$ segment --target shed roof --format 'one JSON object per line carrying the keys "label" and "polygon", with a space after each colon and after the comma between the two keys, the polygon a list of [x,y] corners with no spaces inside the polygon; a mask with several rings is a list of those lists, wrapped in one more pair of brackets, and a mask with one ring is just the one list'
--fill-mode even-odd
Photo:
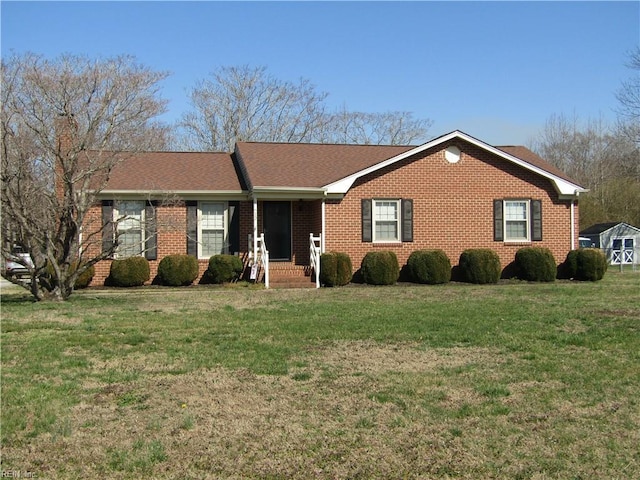
{"label": "shed roof", "polygon": [[640,228],[627,224],[623,222],[605,222],[601,223],[595,224],[585,229],[580,231],[580,235],[593,235],[600,234],[617,226],[624,226],[627,228],[636,229],[640,234]]}

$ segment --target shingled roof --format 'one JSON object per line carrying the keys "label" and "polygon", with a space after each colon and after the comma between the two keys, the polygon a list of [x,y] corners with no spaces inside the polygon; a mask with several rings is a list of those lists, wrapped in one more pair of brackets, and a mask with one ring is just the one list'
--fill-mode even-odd
{"label": "shingled roof", "polygon": [[113,191],[172,192],[213,191],[240,192],[244,190],[237,172],[231,155],[227,153],[156,152],[146,152],[133,155],[124,159],[114,167],[104,192]]}
{"label": "shingled roof", "polygon": [[319,188],[412,149],[412,146],[347,145],[333,144],[307,144],[238,142],[236,146],[236,154],[246,173],[248,184],[252,187]]}
{"label": "shingled roof", "polygon": [[344,194],[351,186],[356,178],[428,149],[433,148],[451,140],[464,140],[490,151],[552,180],[561,194],[570,195],[585,190],[561,171],[523,146],[509,146],[493,147],[459,131],[455,131],[418,146],[405,146],[238,142],[234,153],[147,152],[133,155],[125,159],[114,168],[104,193],[117,192],[206,192],[210,193],[223,192],[247,193],[251,191],[264,190],[288,192],[308,189],[317,193]]}

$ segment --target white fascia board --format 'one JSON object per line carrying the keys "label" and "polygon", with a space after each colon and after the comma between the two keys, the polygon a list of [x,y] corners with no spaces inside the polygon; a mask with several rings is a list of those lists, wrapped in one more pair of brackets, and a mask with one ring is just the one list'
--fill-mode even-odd
{"label": "white fascia board", "polygon": [[183,198],[196,198],[200,199],[207,198],[222,198],[232,200],[245,200],[249,197],[247,192],[234,190],[230,191],[195,190],[185,191],[178,191],[138,190],[103,190],[98,193],[96,197],[109,199],[115,197],[142,198],[157,198],[171,196],[175,196]]}
{"label": "white fascia board", "polygon": [[268,199],[273,199],[277,198],[286,199],[318,199],[326,197],[326,189],[314,187],[295,187],[273,186],[266,187],[254,187],[251,191],[251,198]]}
{"label": "white fascia board", "polygon": [[361,177],[386,167],[411,156],[449,141],[456,138],[466,141],[503,158],[524,168],[552,181],[556,189],[561,196],[568,198],[575,198],[581,193],[589,192],[588,190],[561,178],[492,146],[485,143],[460,131],[457,130],[442,136],[408,151],[353,174],[349,176],[327,185],[324,187],[328,194],[346,194],[356,180]]}

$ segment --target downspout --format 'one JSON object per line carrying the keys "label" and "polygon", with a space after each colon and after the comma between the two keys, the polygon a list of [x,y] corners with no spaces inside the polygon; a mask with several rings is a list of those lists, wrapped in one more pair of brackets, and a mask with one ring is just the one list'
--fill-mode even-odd
{"label": "downspout", "polygon": [[[576,200],[572,198],[571,203],[570,213],[571,219],[570,217],[571,231],[571,250],[574,250],[576,248],[575,237],[575,206]],[[576,198],[578,195],[578,191],[575,191]]]}

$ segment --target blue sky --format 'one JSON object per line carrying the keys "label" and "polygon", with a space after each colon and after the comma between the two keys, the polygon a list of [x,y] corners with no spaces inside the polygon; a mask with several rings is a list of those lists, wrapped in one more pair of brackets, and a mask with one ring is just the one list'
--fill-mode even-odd
{"label": "blue sky", "polygon": [[624,66],[629,51],[640,43],[640,2],[191,2],[0,2],[2,54],[30,51],[52,57],[66,52],[105,57],[118,54],[132,54],[149,67],[173,73],[164,84],[163,94],[170,102],[165,121],[174,121],[189,108],[187,90],[220,66],[241,65],[266,66],[269,73],[283,80],[309,79],[319,91],[329,93],[329,106],[369,112],[410,111],[418,118],[430,118],[434,123],[429,133],[434,137],[457,128],[494,145],[527,144],[552,114],[615,120],[615,91],[633,72]]}

